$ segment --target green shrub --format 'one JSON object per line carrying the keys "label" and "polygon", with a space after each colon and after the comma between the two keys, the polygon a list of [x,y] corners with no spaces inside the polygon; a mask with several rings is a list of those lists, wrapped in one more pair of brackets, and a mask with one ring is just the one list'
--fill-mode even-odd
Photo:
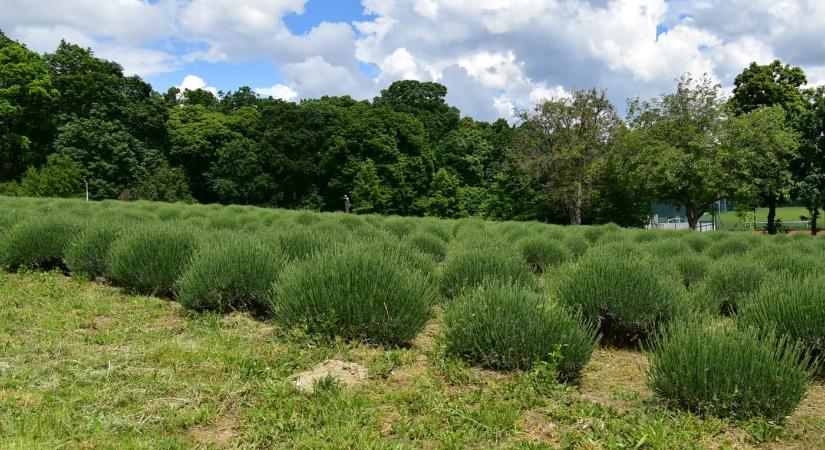
{"label": "green shrub", "polygon": [[705,253],[712,258],[717,259],[727,256],[732,256],[743,255],[755,247],[759,238],[755,236],[746,236],[736,235],[720,239],[710,245],[705,249]]}
{"label": "green shrub", "polygon": [[[711,244],[711,239],[708,237],[709,233],[690,231],[678,232],[682,235],[681,238],[684,242],[696,252],[704,252],[707,247]],[[722,233],[716,233],[717,235],[722,236]]]}
{"label": "green shrub", "polygon": [[441,261],[445,258],[447,251],[447,247],[443,240],[432,234],[422,231],[418,231],[412,235],[407,239],[410,245],[421,252],[433,258],[434,261]]}
{"label": "green shrub", "polygon": [[822,261],[821,255],[814,255],[801,252],[799,248],[789,245],[765,244],[748,253],[747,257],[758,262],[771,273],[784,277],[797,278],[804,277],[821,273],[825,270],[825,265]]}
{"label": "green shrub", "polygon": [[520,286],[489,284],[474,290],[467,291],[446,307],[444,318],[446,347],[448,352],[484,367],[507,370],[514,369],[528,370],[534,365],[541,362],[556,364],[560,380],[576,380],[589,360],[597,339],[595,330],[585,325],[559,305],[540,298],[533,292]]}
{"label": "green shrub", "polygon": [[825,277],[821,276],[801,279],[784,279],[774,283],[767,284],[761,289],[751,294],[743,304],[735,320],[742,324],[754,326],[762,330],[771,330],[781,335],[785,335],[800,342],[811,355],[819,360],[820,366],[825,355]]}
{"label": "green shrub", "polygon": [[383,228],[393,235],[400,238],[410,235],[417,229],[417,219],[401,217],[389,217],[384,220],[382,224]]}
{"label": "green shrub", "polygon": [[759,289],[767,277],[767,270],[758,263],[749,258],[737,257],[729,257],[718,260],[712,265],[700,287],[702,295],[707,296],[707,302],[718,312],[729,314],[737,310],[741,301],[751,293]]}
{"label": "green shrub", "polygon": [[654,257],[667,259],[667,263],[672,263],[672,261],[694,253],[693,249],[683,240],[673,237],[671,238],[661,238],[645,242],[641,247],[645,252]]}
{"label": "green shrub", "polygon": [[202,246],[195,252],[191,263],[180,279],[177,285],[177,295],[180,302],[187,308],[198,310],[212,310],[220,312],[235,310],[245,310],[260,314],[269,306],[270,290],[282,268],[285,259],[278,252],[255,236],[235,233],[224,233]]}
{"label": "green shrub", "polygon": [[583,317],[598,326],[606,341],[618,345],[629,345],[643,340],[655,332],[657,328],[669,322],[685,303],[685,290],[672,275],[662,269],[655,261],[633,255],[622,255],[609,248],[600,248],[589,253],[577,264],[559,272],[553,282],[555,294],[560,301],[571,308],[581,310]]}
{"label": "green shrub", "polygon": [[430,316],[430,309],[436,297],[428,278],[419,272],[405,268],[401,255],[384,250],[380,251],[373,245],[363,243],[344,247],[338,247],[288,267],[284,270],[275,285],[275,296],[271,306],[277,320],[287,326],[304,325],[309,332],[391,346],[407,345],[423,327]]}
{"label": "green shrub", "polygon": [[360,242],[363,244],[372,246],[376,252],[384,252],[394,255],[398,260],[401,265],[409,270],[416,271],[428,277],[432,275],[436,267],[436,263],[430,256],[425,254],[406,241],[400,241],[393,237],[382,233],[382,234],[367,236]]}
{"label": "green shrub", "polygon": [[195,249],[197,241],[191,229],[182,228],[180,224],[170,223],[150,223],[138,225],[124,229],[113,243],[107,259],[107,272],[115,283],[138,293],[152,295],[169,295],[173,293],[176,281],[185,270]]}
{"label": "green shrub", "polygon": [[797,346],[784,337],[762,336],[753,328],[740,329],[695,319],[672,325],[657,338],[650,351],[651,364],[648,375],[648,383],[655,396],[672,406],[702,415],[737,418],[762,417],[774,420],[781,420],[790,414],[804,398],[810,377],[810,358]]}
{"label": "green shrub", "polygon": [[684,286],[689,289],[693,288],[705,278],[711,266],[713,260],[704,255],[688,253],[669,260],[668,264],[672,264],[680,278]]}
{"label": "green shrub", "polygon": [[307,258],[318,252],[326,250],[335,244],[335,237],[328,236],[306,227],[301,228],[295,227],[288,227],[283,231],[278,233],[274,239],[277,245],[285,257],[290,261],[295,261]]}
{"label": "green shrub", "polygon": [[557,240],[549,237],[538,236],[524,238],[517,242],[517,247],[523,258],[534,272],[538,273],[542,273],[549,267],[556,267],[566,262],[572,258],[570,250]]}
{"label": "green shrub", "polygon": [[316,223],[321,220],[321,214],[315,213],[308,211],[303,211],[292,214],[293,223],[304,226],[308,226]]}
{"label": "green shrub", "polygon": [[452,237],[451,228],[445,220],[433,221],[428,220],[423,222],[419,230],[425,232],[435,235],[445,242],[449,242]]}
{"label": "green shrub", "polygon": [[102,221],[96,220],[85,225],[80,233],[70,240],[65,250],[65,263],[72,275],[80,275],[92,280],[105,274],[107,265],[107,256],[112,244],[116,238],[121,226],[113,221]]}
{"label": "green shrub", "polygon": [[534,281],[532,273],[527,265],[516,252],[501,247],[491,246],[481,246],[457,247],[452,250],[443,264],[440,280],[441,289],[443,294],[449,297],[457,296],[463,289],[480,286],[485,281],[516,284],[527,286],[533,285]]}
{"label": "green shrub", "polygon": [[26,219],[16,223],[7,233],[0,250],[0,266],[15,270],[21,267],[33,268],[37,267],[48,269],[65,266],[63,259],[68,242],[77,234],[79,227],[77,221],[66,216],[54,214]]}
{"label": "green shrub", "polygon": [[564,243],[570,251],[572,255],[576,258],[583,256],[587,251],[590,245],[588,240],[583,236],[578,233],[569,232],[566,236]]}

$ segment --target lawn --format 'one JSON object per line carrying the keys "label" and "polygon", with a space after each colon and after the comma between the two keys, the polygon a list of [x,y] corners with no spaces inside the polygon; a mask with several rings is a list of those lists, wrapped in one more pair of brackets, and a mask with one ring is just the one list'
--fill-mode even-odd
{"label": "lawn", "polygon": [[[542,371],[500,373],[470,367],[444,354],[439,313],[408,348],[386,350],[351,342],[325,340],[238,313],[223,315],[189,312],[175,302],[154,297],[128,295],[115,288],[65,277],[57,272],[0,274],[0,448],[467,448],[823,448],[825,444],[825,388],[818,380],[803,403],[782,427],[760,419],[742,422],[699,418],[689,413],[671,411],[654,402],[644,383],[645,354],[639,351],[601,348],[594,353],[579,385],[570,387],[542,378]],[[322,380],[311,394],[296,390],[293,382],[297,374],[331,358],[361,364],[369,371],[366,381],[348,387]]]}
{"label": "lawn", "polygon": [[[799,222],[801,216],[809,218],[810,214],[805,207],[786,206],[777,208],[776,214],[776,218],[780,220],[791,229],[807,229],[807,225],[791,222]],[[727,230],[742,229],[743,227],[735,211],[727,211],[719,215],[718,219],[720,229]],[[768,208],[757,208],[755,212],[755,220],[757,223],[757,228],[764,228],[768,213]],[[714,220],[710,214],[706,214],[701,220],[708,221]],[[754,214],[750,213],[746,218],[750,221],[754,221]],[[823,226],[821,219],[819,227]]]}

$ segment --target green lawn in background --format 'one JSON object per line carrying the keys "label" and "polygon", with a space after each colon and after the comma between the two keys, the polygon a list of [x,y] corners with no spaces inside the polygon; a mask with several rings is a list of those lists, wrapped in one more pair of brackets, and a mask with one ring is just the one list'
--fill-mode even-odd
{"label": "green lawn in background", "polygon": [[[809,218],[810,214],[806,208],[794,206],[778,207],[775,216],[782,221],[788,228],[796,230],[799,229],[807,229],[807,225],[798,223],[790,223],[800,221],[800,215]],[[719,228],[723,230],[739,230],[744,229],[743,225],[740,223],[735,211],[731,210],[720,214],[718,218]],[[768,208],[757,208],[755,212],[755,218],[758,228],[764,227],[767,220]],[[702,217],[702,221],[710,221],[713,219],[711,214],[706,214]],[[754,215],[751,211],[747,216],[750,221],[754,220]],[[821,216],[819,225],[820,229],[823,225],[822,212],[820,212]]]}

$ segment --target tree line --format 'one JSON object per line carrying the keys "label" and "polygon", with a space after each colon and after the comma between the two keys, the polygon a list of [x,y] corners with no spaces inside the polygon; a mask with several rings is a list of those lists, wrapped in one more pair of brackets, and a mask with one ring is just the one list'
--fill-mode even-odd
{"label": "tree line", "polygon": [[517,111],[518,123],[476,121],[445,102],[447,88],[437,82],[396,81],[371,101],[342,96],[291,102],[258,96],[249,86],[216,95],[202,89],[159,93],[138,76],[126,76],[119,64],[96,57],[91,50],[62,41],[53,53],[38,54],[0,33],[0,195],[77,196],[88,186],[91,199],[109,198],[240,204],[320,210],[342,210],[344,196],[350,196],[354,212],[542,221],[573,224],[613,222],[633,227],[647,222],[653,201],[682,205],[691,227],[722,197],[733,198],[741,211],[761,204],[770,208],[768,231],[776,232],[775,207],[788,199],[804,204],[815,224],[825,196],[825,88],[804,88],[807,81],[803,70],[775,61],[766,65],[751,64],[736,78],[733,94],[727,98],[708,77],[681,76],[674,90],[653,99],[630,99],[624,119],[599,89],[573,90],[569,96],[543,100],[530,109]]}

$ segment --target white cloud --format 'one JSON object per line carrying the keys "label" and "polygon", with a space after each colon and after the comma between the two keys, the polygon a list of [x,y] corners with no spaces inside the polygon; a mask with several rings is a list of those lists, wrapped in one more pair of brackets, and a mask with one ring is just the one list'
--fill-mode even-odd
{"label": "white cloud", "polygon": [[181,83],[177,87],[182,93],[186,90],[194,90],[201,89],[210,92],[217,97],[218,91],[214,86],[208,86],[204,79],[200,77],[195,75],[190,74],[185,76]]}
{"label": "white cloud", "polygon": [[293,101],[298,97],[298,93],[289,86],[282,84],[276,84],[269,87],[255,88],[254,91],[259,95],[266,97],[270,97],[287,101]]}
{"label": "white cloud", "polygon": [[[286,14],[302,14],[308,0],[42,0],[0,0],[0,29],[38,51],[52,51],[61,38],[92,48],[101,56],[121,62],[128,74],[150,75],[178,69],[199,61],[241,63],[265,59],[278,68],[285,78],[283,83],[257,89],[261,94],[291,99],[342,94],[368,99],[397,78],[443,81],[449,89],[448,100],[460,107],[463,113],[486,119],[509,115],[513,108],[522,107],[543,98],[564,95],[573,89],[603,87],[620,109],[628,97],[655,95],[673,88],[673,79],[684,72],[707,73],[727,86],[750,61],[765,63],[775,58],[807,69],[810,84],[825,84],[825,44],[821,30],[825,29],[825,0],[361,0],[371,18],[354,24],[335,22],[335,16],[302,34],[292,33],[282,20]],[[375,64],[380,71],[373,81],[358,71],[361,63]],[[237,86],[249,82],[238,78]]]}

